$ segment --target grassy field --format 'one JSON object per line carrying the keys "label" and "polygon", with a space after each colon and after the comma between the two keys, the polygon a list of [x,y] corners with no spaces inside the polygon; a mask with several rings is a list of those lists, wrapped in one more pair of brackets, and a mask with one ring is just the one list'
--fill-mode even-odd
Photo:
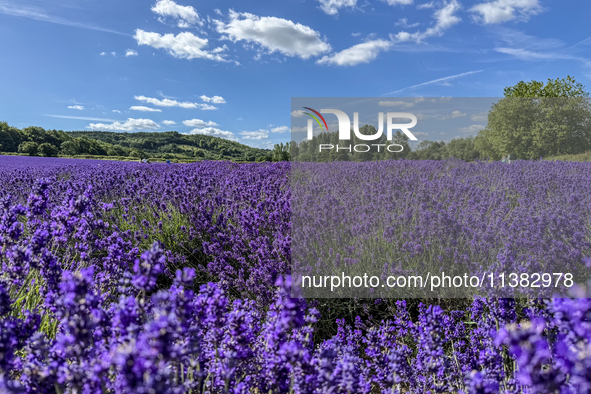
{"label": "grassy field", "polygon": [[579,154],[573,155],[564,155],[552,157],[547,160],[551,160],[555,161],[557,160],[568,161],[577,161],[582,162],[591,161],[591,151],[587,151],[587,152]]}

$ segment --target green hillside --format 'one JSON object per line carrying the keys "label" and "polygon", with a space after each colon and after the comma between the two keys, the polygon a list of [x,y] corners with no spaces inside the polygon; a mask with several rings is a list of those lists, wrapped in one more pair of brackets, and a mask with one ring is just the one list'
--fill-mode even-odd
{"label": "green hillside", "polygon": [[36,126],[19,129],[10,126],[5,122],[0,122],[0,152],[12,154],[23,154],[45,156],[65,156],[69,157],[84,156],[97,156],[131,158],[144,158],[212,160],[254,161],[268,159],[271,154],[270,150],[254,148],[221,138],[206,135],[190,134],[182,134],[175,131],[161,132],[138,132],[134,133],[94,131],[76,131],[66,132],[59,130],[47,130]]}

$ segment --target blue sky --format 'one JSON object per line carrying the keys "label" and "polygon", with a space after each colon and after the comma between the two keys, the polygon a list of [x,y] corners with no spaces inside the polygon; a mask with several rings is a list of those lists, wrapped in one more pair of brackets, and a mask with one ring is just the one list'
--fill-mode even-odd
{"label": "blue sky", "polygon": [[591,89],[591,31],[588,20],[591,10],[590,1],[498,0],[489,1],[363,0],[278,0],[270,1],[118,0],[0,0],[0,119],[20,128],[33,125],[64,130],[169,131],[209,134],[264,148],[289,139],[291,97],[500,97],[504,87],[525,80],[572,76]]}

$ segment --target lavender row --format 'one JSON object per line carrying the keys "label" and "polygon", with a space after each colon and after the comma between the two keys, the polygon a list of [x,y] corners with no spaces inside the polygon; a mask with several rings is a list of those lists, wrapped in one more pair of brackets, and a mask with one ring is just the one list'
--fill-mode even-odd
{"label": "lavender row", "polygon": [[[6,206],[13,204],[37,204],[38,219],[26,226],[38,226],[40,220],[48,231],[70,231],[74,236],[60,238],[63,242],[68,238],[66,250],[60,252],[66,260],[72,259],[85,266],[109,265],[109,261],[121,259],[116,253],[135,254],[151,245],[154,240],[165,244],[171,266],[193,266],[200,278],[218,281],[225,290],[239,296],[252,298],[266,305],[272,298],[272,287],[278,276],[288,272],[290,257],[289,237],[290,229],[290,190],[287,175],[288,163],[239,165],[228,162],[205,162],[188,165],[179,165],[74,161],[74,164],[60,164],[60,159],[36,159],[28,166],[13,164],[11,169],[11,158],[0,158],[4,170],[0,175],[0,197]],[[66,227],[78,226],[78,218],[68,219],[75,203],[83,204],[90,217],[77,232]],[[111,242],[128,244],[113,249]],[[121,260],[118,265],[130,264],[128,260]],[[174,268],[169,276],[174,276]]]}

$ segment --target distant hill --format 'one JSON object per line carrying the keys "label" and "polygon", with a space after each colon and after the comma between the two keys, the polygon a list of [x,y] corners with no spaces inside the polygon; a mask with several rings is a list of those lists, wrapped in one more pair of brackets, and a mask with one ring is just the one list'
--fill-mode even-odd
{"label": "distant hill", "polygon": [[77,156],[84,155],[138,158],[149,157],[171,159],[254,161],[270,159],[272,150],[253,148],[240,143],[212,136],[195,134],[182,134],[175,131],[161,132],[136,132],[76,131],[66,132],[59,130],[47,130],[36,126],[19,129],[10,126],[5,122],[0,122],[0,152],[16,153],[45,156]]}
{"label": "distant hill", "polygon": [[225,159],[253,161],[261,157],[268,156],[271,151],[252,147],[222,138],[199,134],[182,134],[175,131],[161,132],[144,132],[124,133],[97,131],[73,131],[65,133],[75,138],[85,138],[102,142],[107,144],[120,146],[131,150],[135,149],[158,156],[169,154],[208,159]]}

